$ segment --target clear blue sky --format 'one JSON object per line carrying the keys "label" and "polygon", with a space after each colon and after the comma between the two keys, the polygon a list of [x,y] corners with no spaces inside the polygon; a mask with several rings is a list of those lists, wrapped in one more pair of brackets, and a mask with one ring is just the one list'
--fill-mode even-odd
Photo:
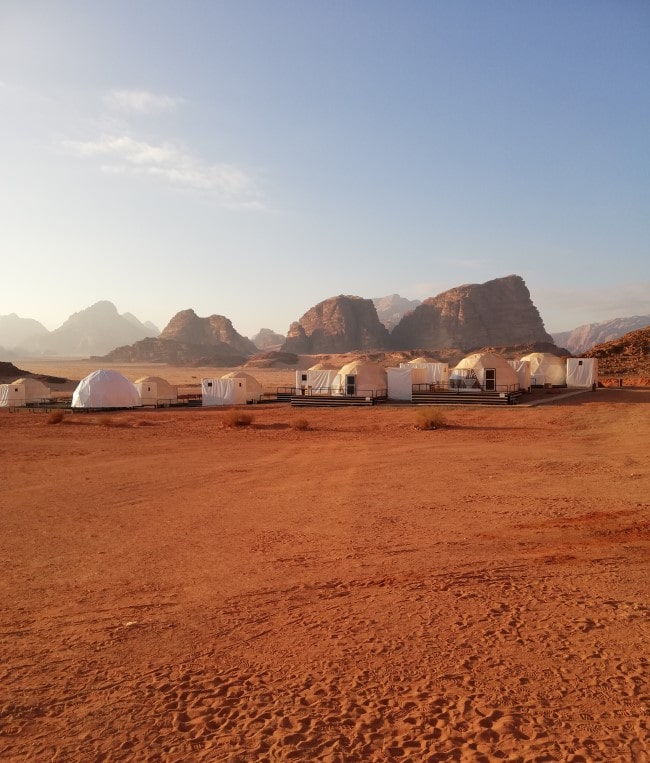
{"label": "clear blue sky", "polygon": [[354,0],[109,0],[1,0],[0,15],[0,313],[36,318],[53,330],[71,314],[103,298],[162,328],[177,311],[191,307],[200,315],[226,314],[239,332],[250,336],[264,325],[282,333],[313,304],[339,293],[372,297],[395,293],[419,300],[464,283],[480,283],[516,272],[524,278],[549,332],[614,317],[650,313],[650,2],[646,0]]}

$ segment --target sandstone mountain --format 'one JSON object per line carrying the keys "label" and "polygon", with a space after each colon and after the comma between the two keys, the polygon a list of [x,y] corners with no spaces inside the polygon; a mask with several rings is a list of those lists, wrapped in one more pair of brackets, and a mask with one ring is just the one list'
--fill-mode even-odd
{"label": "sandstone mountain", "polygon": [[28,340],[41,335],[45,335],[49,333],[47,328],[37,320],[26,318],[20,318],[17,314],[13,313],[8,315],[0,315],[0,345],[7,349],[22,348]]}
{"label": "sandstone mountain", "polygon": [[354,296],[339,296],[328,299],[311,308],[298,321],[291,324],[286,340],[282,347],[283,351],[301,354],[344,353],[350,351],[388,347],[389,333],[377,316],[377,312],[372,300]]}
{"label": "sandstone mountain", "polygon": [[204,318],[198,317],[193,309],[187,309],[176,314],[160,334],[160,339],[171,340],[182,343],[215,349],[222,345],[228,346],[232,351],[245,356],[257,353],[257,348],[248,338],[244,337],[237,332],[228,318],[220,315],[214,315]]}
{"label": "sandstone mountain", "polygon": [[99,301],[93,305],[72,315],[56,330],[35,336],[25,341],[21,349],[30,354],[61,355],[87,357],[93,354],[106,353],[117,346],[136,341],[158,332],[154,325],[153,330],[130,314],[120,316],[114,304],[108,301]]}
{"label": "sandstone mountain", "polygon": [[412,312],[405,315],[391,334],[391,345],[398,350],[415,348],[432,349],[458,347],[466,351],[485,346],[502,346],[521,345],[537,342],[553,343],[552,337],[545,331],[542,319],[530,296],[529,290],[520,276],[511,275],[481,284],[469,284],[457,287],[427,299]]}
{"label": "sandstone mountain", "polygon": [[599,344],[605,343],[619,338],[630,332],[650,326],[650,315],[641,315],[614,319],[603,322],[586,324],[578,327],[570,331],[554,333],[552,335],[556,344],[567,347],[575,356]]}
{"label": "sandstone mountain", "polygon": [[371,298],[376,308],[379,319],[390,332],[399,322],[405,314],[413,310],[421,304],[421,300],[410,300],[397,294],[393,294],[388,296]]}
{"label": "sandstone mountain", "polygon": [[598,358],[599,376],[618,376],[622,377],[639,376],[646,378],[646,383],[650,383],[650,326],[626,334],[623,336],[605,343],[599,344],[582,354],[586,357]]}
{"label": "sandstone mountain", "polygon": [[252,337],[252,341],[259,350],[268,350],[272,348],[280,348],[286,339],[286,337],[277,333],[270,329],[266,328],[261,328],[257,334]]}
{"label": "sandstone mountain", "polygon": [[256,353],[257,349],[251,341],[237,332],[229,319],[219,315],[214,315],[204,318],[198,317],[192,309],[186,309],[176,314],[157,338],[147,338],[133,344],[118,347],[100,359],[113,362],[158,362],[179,365],[195,365],[234,366],[243,364],[249,356]]}

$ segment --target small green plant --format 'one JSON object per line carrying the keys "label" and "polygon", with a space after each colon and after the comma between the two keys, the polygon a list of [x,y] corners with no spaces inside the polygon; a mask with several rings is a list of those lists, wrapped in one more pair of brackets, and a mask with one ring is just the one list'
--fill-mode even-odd
{"label": "small green plant", "polygon": [[46,419],[46,424],[53,425],[61,423],[64,417],[64,414],[62,410],[54,410],[56,411],[51,411],[48,415]]}
{"label": "small green plant", "polygon": [[300,431],[308,431],[310,428],[309,423],[305,418],[300,418],[293,421],[292,425],[293,429]]}
{"label": "small green plant", "polygon": [[415,427],[420,430],[433,430],[443,427],[446,423],[445,418],[441,410],[434,408],[427,407],[418,409],[415,416]]}
{"label": "small green plant", "polygon": [[254,416],[248,412],[232,409],[223,413],[222,418],[222,425],[228,428],[247,427],[254,421]]}

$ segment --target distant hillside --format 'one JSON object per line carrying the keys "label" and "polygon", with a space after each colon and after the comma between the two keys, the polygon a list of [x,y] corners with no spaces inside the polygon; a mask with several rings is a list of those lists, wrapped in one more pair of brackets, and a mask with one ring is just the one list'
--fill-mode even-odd
{"label": "distant hillside", "polygon": [[259,332],[253,336],[251,340],[259,350],[268,350],[272,348],[278,348],[282,346],[286,338],[284,335],[279,334],[268,328],[261,328]]}
{"label": "distant hillside", "polygon": [[151,324],[145,325],[129,313],[120,316],[114,304],[108,301],[100,301],[89,307],[72,315],[58,328],[51,332],[39,333],[23,340],[20,346],[21,351],[29,355],[37,354],[87,357],[96,354],[103,354],[118,346],[133,342],[158,333],[156,327]]}
{"label": "distant hillside", "polygon": [[650,378],[650,326],[629,333],[614,340],[597,345],[587,352],[583,353],[585,357],[593,357],[598,359],[599,377],[612,376],[617,377],[643,377]]}
{"label": "distant hillside", "polygon": [[17,314],[13,313],[12,314],[0,316],[0,346],[8,350],[14,348],[23,346],[25,342],[33,337],[45,335],[49,333],[47,328],[37,320],[26,318],[20,318]]}
{"label": "distant hillside", "polygon": [[552,335],[556,344],[568,348],[574,356],[580,354],[596,345],[614,340],[630,332],[650,326],[650,315],[637,316],[618,318],[598,323],[584,324],[570,331],[554,333]]}
{"label": "distant hillside", "polygon": [[390,332],[400,321],[405,314],[413,310],[421,304],[421,300],[410,300],[397,294],[393,294],[388,296],[372,298],[374,304],[380,321]]}

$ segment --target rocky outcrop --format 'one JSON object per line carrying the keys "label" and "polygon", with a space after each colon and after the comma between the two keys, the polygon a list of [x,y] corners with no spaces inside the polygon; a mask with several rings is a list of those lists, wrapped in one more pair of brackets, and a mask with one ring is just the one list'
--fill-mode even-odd
{"label": "rocky outcrop", "polygon": [[242,365],[248,358],[223,342],[216,342],[210,346],[192,344],[158,337],[145,339],[130,345],[117,348],[104,356],[90,358],[99,361],[106,361],[114,363],[152,362],[172,365],[230,367]]}
{"label": "rocky outcrop", "polygon": [[598,358],[599,373],[601,377],[609,375],[622,377],[635,376],[650,377],[650,326],[627,334],[609,342],[599,344],[582,354],[586,357]]}
{"label": "rocky outcrop", "polygon": [[410,300],[393,293],[392,295],[372,299],[376,309],[380,322],[390,331],[397,325],[405,314],[412,311],[421,304],[421,300]]}
{"label": "rocky outcrop", "polygon": [[160,334],[160,340],[170,340],[184,344],[214,349],[224,345],[230,348],[230,350],[244,356],[255,354],[259,350],[248,338],[244,337],[237,332],[228,318],[220,315],[213,315],[204,318],[198,317],[193,309],[187,309],[176,314]]}
{"label": "rocky outcrop", "polygon": [[542,319],[530,296],[528,289],[520,276],[512,275],[480,284],[463,285],[426,300],[412,312],[404,316],[391,335],[391,345],[397,349],[421,348],[433,350],[452,347],[459,347],[466,351],[483,346],[498,346],[521,345],[537,342],[553,342],[552,337],[545,331]]}
{"label": "rocky outcrop", "polygon": [[298,321],[291,324],[286,340],[282,347],[283,351],[301,354],[343,353],[356,350],[377,349],[388,347],[389,333],[380,321],[372,300],[354,296],[345,296],[341,295],[326,300],[309,309]]}
{"label": "rocky outcrop", "polygon": [[650,326],[650,315],[618,318],[598,323],[593,323],[582,325],[570,331],[551,334],[556,344],[566,347],[572,354],[577,355],[597,345],[617,339],[628,333]]}
{"label": "rocky outcrop", "polygon": [[281,347],[284,342],[286,337],[277,333],[270,329],[266,328],[261,328],[257,334],[253,336],[251,340],[259,350],[268,350]]}

